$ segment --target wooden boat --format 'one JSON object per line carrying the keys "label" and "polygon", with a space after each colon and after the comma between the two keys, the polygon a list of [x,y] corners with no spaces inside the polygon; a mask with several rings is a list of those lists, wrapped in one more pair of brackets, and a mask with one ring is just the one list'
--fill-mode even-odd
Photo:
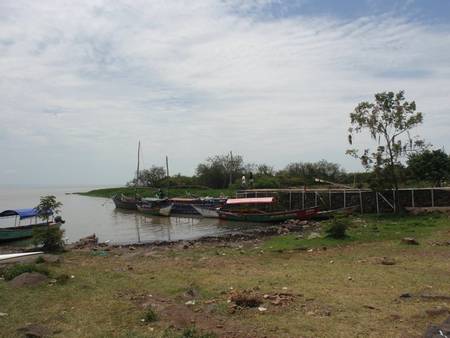
{"label": "wooden boat", "polygon": [[138,198],[129,197],[122,194],[117,195],[113,196],[113,201],[115,205],[116,208],[122,209],[133,210],[137,210],[137,205],[141,203],[141,200]]}
{"label": "wooden boat", "polygon": [[[22,209],[6,210],[0,213],[0,218],[4,220],[14,221],[14,226],[4,226],[0,227],[0,242],[4,242],[18,240],[32,237],[34,229],[37,229],[49,227],[55,227],[59,228],[64,221],[60,217],[56,217],[54,221],[44,222],[40,221],[39,215],[37,210],[33,208],[29,208],[27,209]],[[24,225],[22,221],[26,220],[30,220],[29,224]],[[32,223],[34,218],[35,223]]]}
{"label": "wooden boat", "polygon": [[171,211],[173,206],[173,204],[165,205],[159,205],[155,204],[151,205],[147,204],[137,205],[137,209],[141,212],[145,214],[153,215],[158,216],[170,216]]}
{"label": "wooden boat", "polygon": [[[316,207],[305,209],[275,211],[272,210],[275,202],[275,197],[263,197],[261,198],[250,198],[228,199],[224,207],[224,208],[218,210],[219,217],[222,219],[234,221],[256,222],[275,223],[283,222],[289,219],[296,219],[305,220],[314,217],[320,210]],[[268,210],[261,210],[265,206]]]}
{"label": "wooden boat", "polygon": [[137,205],[141,203],[141,199],[138,197],[137,193],[137,189],[139,181],[139,177],[140,169],[139,171],[140,159],[140,140],[138,144],[138,149],[136,177],[135,189],[134,193],[134,197],[130,197],[126,196],[123,194],[114,195],[112,198],[116,208],[121,209],[133,210],[137,210]]}
{"label": "wooden boat", "polygon": [[223,206],[226,200],[227,199],[221,198],[213,198],[209,197],[205,198],[193,198],[180,197],[176,197],[168,199],[173,205],[172,214],[195,215],[201,214],[194,206],[211,209]]}
{"label": "wooden boat", "polygon": [[192,206],[202,217],[209,218],[219,218],[218,208],[210,208],[202,206],[196,205],[192,205]]}

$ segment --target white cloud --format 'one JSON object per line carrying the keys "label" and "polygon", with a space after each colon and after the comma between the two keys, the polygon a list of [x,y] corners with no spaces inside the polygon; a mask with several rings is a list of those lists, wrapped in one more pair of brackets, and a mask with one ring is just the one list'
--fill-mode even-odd
{"label": "white cloud", "polygon": [[[407,98],[417,100],[419,110],[425,111],[425,124],[421,131],[430,142],[450,147],[446,134],[450,124],[447,109],[450,84],[450,26],[432,26],[387,16],[378,16],[349,20],[296,16],[267,20],[257,18],[257,6],[266,6],[268,1],[243,2],[238,0],[225,2],[205,1],[126,1],[118,2],[96,1],[43,1],[37,2],[3,1],[0,7],[0,100],[0,143],[1,168],[19,167],[20,180],[30,179],[25,159],[16,157],[18,152],[33,162],[40,160],[46,169],[32,180],[51,180],[55,177],[68,183],[123,182],[132,174],[135,148],[138,139],[144,140],[146,164],[162,162],[165,155],[169,153],[174,171],[191,173],[197,163],[210,155],[233,150],[253,162],[267,162],[279,167],[291,161],[329,159],[357,169],[358,163],[345,157],[348,114],[360,100],[370,100],[377,91],[406,89]],[[63,176],[65,171],[72,172],[70,177]],[[60,161],[56,168],[51,161]]]}

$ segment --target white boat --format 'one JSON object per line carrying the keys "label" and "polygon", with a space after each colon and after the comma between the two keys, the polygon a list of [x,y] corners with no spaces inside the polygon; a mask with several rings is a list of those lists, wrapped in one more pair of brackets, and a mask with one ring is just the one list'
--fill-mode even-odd
{"label": "white boat", "polygon": [[218,209],[204,208],[206,207],[197,206],[192,204],[192,206],[202,217],[209,218],[219,218],[219,214],[217,210]]}

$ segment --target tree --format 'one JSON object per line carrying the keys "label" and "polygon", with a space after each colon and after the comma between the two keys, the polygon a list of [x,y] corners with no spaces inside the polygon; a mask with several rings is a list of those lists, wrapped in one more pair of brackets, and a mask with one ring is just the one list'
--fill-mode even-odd
{"label": "tree", "polygon": [[347,154],[351,155],[361,160],[362,165],[367,169],[388,173],[388,177],[390,186],[395,189],[395,197],[394,201],[395,211],[399,210],[398,194],[399,180],[398,174],[396,168],[401,165],[401,161],[407,154],[424,148],[424,141],[416,137],[411,137],[410,131],[423,122],[423,117],[421,112],[416,112],[416,105],[414,101],[410,102],[405,101],[404,90],[397,93],[391,92],[384,92],[375,94],[375,103],[363,102],[359,103],[355,109],[350,115],[351,125],[348,138],[350,144],[353,144],[354,134],[368,131],[370,136],[377,144],[375,149],[366,148],[361,155],[356,148],[347,150]]}
{"label": "tree", "polygon": [[426,150],[419,153],[411,154],[408,159],[408,165],[410,170],[416,179],[432,181],[435,186],[442,186],[443,181],[450,178],[450,156],[446,154],[443,150]]}
{"label": "tree", "polygon": [[312,184],[315,182],[315,178],[319,178],[335,182],[336,181],[340,181],[343,176],[345,176],[345,171],[341,169],[338,164],[329,162],[325,160],[323,160],[316,162],[296,162],[288,164],[284,170],[284,173],[288,176],[301,178],[304,184]]}
{"label": "tree", "polygon": [[48,223],[49,218],[52,214],[58,214],[63,203],[56,201],[56,197],[52,195],[47,195],[49,196],[41,196],[40,201],[40,202],[35,208],[37,211],[40,217],[42,218]]}
{"label": "tree", "polygon": [[[65,231],[57,227],[48,226],[44,228],[36,228],[33,232],[33,241],[36,245],[41,243],[44,251],[54,252],[63,250],[64,246],[63,236]],[[48,196],[42,196],[40,199],[40,203],[35,208],[38,212],[39,216],[45,220],[48,223],[51,214],[59,214],[62,203],[57,201],[55,196],[50,195]]]}
{"label": "tree", "polygon": [[212,188],[224,188],[228,187],[230,178],[231,177],[235,179],[241,176],[244,172],[244,163],[243,158],[239,155],[216,155],[216,156],[208,158],[205,163],[202,163],[197,166],[196,174],[200,183]]}
{"label": "tree", "polygon": [[163,179],[166,177],[166,172],[164,168],[160,166],[157,166],[153,165],[150,169],[146,169],[142,170],[139,177],[139,181],[145,186],[158,187]]}

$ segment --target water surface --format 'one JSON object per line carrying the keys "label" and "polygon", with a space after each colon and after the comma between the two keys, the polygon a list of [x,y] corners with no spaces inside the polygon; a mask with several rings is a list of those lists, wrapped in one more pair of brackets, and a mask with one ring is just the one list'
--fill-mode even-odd
{"label": "water surface", "polygon": [[197,217],[163,217],[143,215],[136,211],[124,211],[116,209],[111,199],[85,196],[69,193],[90,190],[94,187],[0,187],[0,212],[7,209],[27,208],[36,206],[39,202],[40,196],[49,195],[55,195],[58,201],[63,203],[61,215],[66,222],[63,226],[68,242],[74,242],[81,238],[95,233],[101,241],[111,241],[111,243],[133,243],[155,241],[167,241],[195,239],[205,236],[219,235],[237,231],[245,227],[257,227],[258,225]]}

